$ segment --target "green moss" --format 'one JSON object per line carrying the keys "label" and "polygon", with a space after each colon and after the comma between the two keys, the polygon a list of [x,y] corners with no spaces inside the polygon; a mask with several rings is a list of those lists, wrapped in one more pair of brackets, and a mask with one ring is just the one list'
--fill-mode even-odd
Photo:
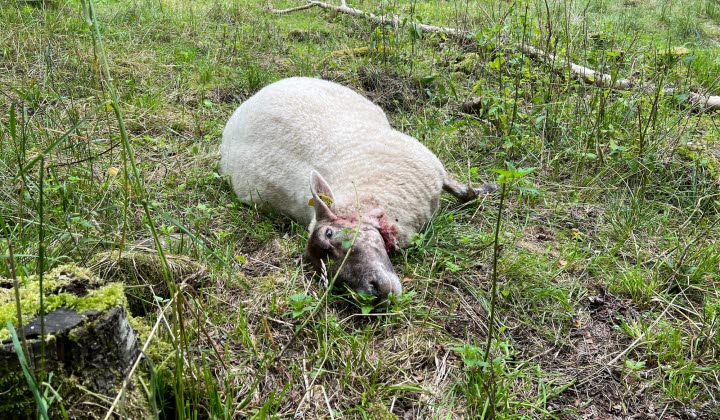
{"label": "green moss", "polygon": [[[149,345],[144,354],[152,360],[154,364],[160,364],[163,360],[172,356],[173,352],[173,348],[172,344],[162,340],[156,334],[151,340]],[[137,340],[142,347],[150,335],[152,328],[145,320],[144,318],[131,316],[127,319],[137,334]]]}
{"label": "green moss", "polygon": [[[147,385],[151,380],[151,376],[154,376],[156,390],[160,395],[160,399],[172,400],[174,398],[173,393],[172,386],[167,387],[159,384],[172,384],[176,382],[175,371],[175,361],[176,354],[172,344],[164,340],[157,333],[149,339],[151,340],[144,354],[151,363],[149,364],[143,363],[136,373],[136,380],[145,382]],[[135,329],[139,346],[143,346],[147,341],[152,331],[152,326],[143,317],[135,317],[129,316],[128,320],[133,328]],[[152,375],[147,367],[152,365]]]}
{"label": "green moss", "polygon": [[383,404],[377,403],[372,403],[367,409],[368,417],[373,419],[380,420],[396,420],[399,418],[395,414],[389,411]]}
{"label": "green moss", "polygon": [[90,292],[85,296],[75,300],[70,307],[80,313],[92,310],[96,310],[103,311],[116,306],[126,306],[127,302],[124,292],[124,287],[122,283],[110,283],[105,286]]}
{"label": "green moss", "polygon": [[672,47],[670,50],[670,54],[671,54],[678,57],[688,56],[687,55],[691,54],[691,50],[685,47],[681,47],[675,46],[677,47]]}
{"label": "green moss", "polygon": [[[44,277],[43,293],[46,313],[61,307],[69,308],[81,313],[94,310],[105,311],[116,306],[127,306],[123,283],[116,282],[104,284],[104,282],[86,269],[71,265],[65,265],[48,272]],[[0,389],[5,390],[0,398],[0,413],[32,413],[35,404],[22,372],[17,371],[0,371]],[[19,292],[23,318],[25,323],[36,317],[40,310],[40,294],[39,277],[35,275],[20,279]],[[8,320],[17,324],[15,295],[13,289],[3,289],[0,299],[0,341],[10,337],[10,333],[5,326]],[[56,372],[52,385],[57,389],[62,388],[63,399],[72,400],[73,395],[84,398],[88,395],[87,390],[91,385],[78,382],[74,377]],[[135,387],[126,398],[134,400],[125,405],[132,411],[142,416],[133,418],[146,418],[147,410],[147,400],[141,393],[136,392],[139,388]],[[48,336],[47,341],[52,342],[56,337]],[[165,349],[158,349],[158,354],[162,354]]]}
{"label": "green moss", "polygon": [[391,48],[380,45],[376,48],[362,47],[337,50],[332,52],[332,57],[361,57],[384,52],[388,53],[393,52]]}
{"label": "green moss", "polygon": [[481,59],[479,55],[471,52],[464,55],[461,61],[460,61],[453,66],[453,71],[468,74],[472,73],[479,63]]}
{"label": "green moss", "polygon": [[14,372],[0,371],[0,390],[3,390],[2,398],[0,398],[0,413],[17,413],[30,412],[34,405],[34,400],[21,371]]}
{"label": "green moss", "polygon": [[[35,402],[24,376],[21,372],[14,372],[0,371],[0,390],[4,390],[0,397],[0,418],[32,418],[35,410]],[[91,384],[81,380],[74,376],[54,375],[51,382],[52,387],[60,392],[67,408],[68,402],[77,401],[91,401],[97,397],[97,404],[89,404],[85,406],[82,418],[100,418],[104,416],[107,410],[100,398],[105,398],[100,395],[90,391]],[[124,414],[123,418],[153,418],[150,412],[147,397],[139,385],[126,388],[121,410]],[[50,408],[50,418],[61,418],[58,404],[54,403]],[[116,395],[120,390],[122,381],[118,381],[118,385],[113,389],[109,391],[109,395]]]}
{"label": "green moss", "polygon": [[[123,285],[119,283],[110,283],[102,286],[103,281],[93,275],[89,270],[72,265],[64,265],[51,271],[44,276],[43,286],[45,311],[47,313],[62,307],[73,309],[80,313],[92,310],[103,311],[118,305],[127,306]],[[21,279],[19,291],[22,315],[25,323],[34,318],[40,313],[40,293],[39,276],[35,275]],[[17,324],[17,312],[14,291],[11,290],[0,295],[0,341],[8,339],[11,335],[6,327],[8,321]],[[85,296],[79,297],[73,293],[79,287],[84,291],[90,289]]]}

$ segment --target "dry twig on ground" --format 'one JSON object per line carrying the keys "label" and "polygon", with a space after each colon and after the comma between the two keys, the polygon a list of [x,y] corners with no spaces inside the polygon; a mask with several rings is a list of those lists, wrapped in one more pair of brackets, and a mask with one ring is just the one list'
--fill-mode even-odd
{"label": "dry twig on ground", "polygon": [[[652,85],[643,83],[635,84],[628,78],[614,79],[611,75],[597,71],[581,65],[563,60],[550,53],[531,46],[522,45],[514,47],[534,59],[541,59],[564,64],[560,69],[568,68],[571,75],[589,84],[601,87],[608,87],[619,90],[628,90],[633,89],[645,92],[654,91],[656,87]],[[274,8],[271,2],[268,3],[268,9],[271,13],[282,15],[316,7],[366,19],[379,24],[390,24],[395,28],[399,27],[402,20],[398,14],[391,17],[380,16],[348,6],[344,0],[340,6],[320,1],[310,0],[305,4],[297,7],[279,10]],[[707,95],[695,92],[689,92],[688,103],[699,109],[707,111],[720,111],[720,96]],[[461,38],[469,38],[473,36],[470,32],[449,27],[442,27],[425,24],[417,23],[416,27],[423,32],[444,34],[450,36]],[[675,93],[676,89],[664,89],[664,93]]]}

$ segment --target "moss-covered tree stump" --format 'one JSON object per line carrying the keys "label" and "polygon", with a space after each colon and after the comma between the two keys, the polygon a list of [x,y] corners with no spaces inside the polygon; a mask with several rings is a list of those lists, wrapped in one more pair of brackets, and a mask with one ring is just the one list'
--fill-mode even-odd
{"label": "moss-covered tree stump", "polygon": [[[77,404],[92,394],[115,397],[127,373],[139,354],[136,333],[128,321],[127,304],[122,283],[105,283],[87,270],[73,266],[62,266],[44,275],[45,327],[44,358],[41,350],[40,331],[39,279],[36,275],[21,279],[20,293],[24,326],[22,330],[27,341],[27,360],[37,380],[44,364],[44,377],[63,398],[65,410],[83,418],[100,416],[103,412],[102,404]],[[4,286],[0,291],[0,418],[24,418],[35,411],[35,403],[30,388],[22,372],[17,354],[6,325],[9,320],[17,330],[18,323],[14,290],[8,287],[9,281],[3,280],[0,285]],[[124,408],[127,413],[133,412],[142,418],[147,414],[147,402],[135,390],[130,390],[129,405]],[[58,408],[56,402],[51,408]]]}

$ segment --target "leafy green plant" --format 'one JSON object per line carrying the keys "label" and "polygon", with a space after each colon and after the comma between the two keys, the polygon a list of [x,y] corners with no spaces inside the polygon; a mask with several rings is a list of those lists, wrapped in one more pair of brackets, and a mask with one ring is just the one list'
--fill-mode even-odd
{"label": "leafy green plant", "polygon": [[[483,361],[486,365],[489,365],[491,347],[495,338],[495,326],[497,287],[498,280],[497,269],[500,251],[500,234],[503,211],[503,207],[509,188],[513,187],[514,183],[533,172],[535,168],[517,168],[510,162],[506,162],[506,169],[493,169],[492,171],[498,173],[497,182],[501,185],[500,196],[500,200],[498,206],[494,236],[493,259],[492,275],[488,321],[488,334],[485,346]],[[489,417],[494,419],[496,415],[495,386],[495,370],[492,369],[489,376],[485,380],[484,385],[487,391],[489,401],[488,412]]]}
{"label": "leafy green plant", "polygon": [[302,293],[290,295],[290,305],[292,308],[292,315],[295,319],[301,316],[306,312],[314,310],[317,305],[317,303],[313,297]]}
{"label": "leafy green plant", "polygon": [[464,363],[466,367],[471,368],[478,367],[482,369],[487,369],[490,365],[484,358],[484,349],[480,347],[473,345],[466,344],[460,347],[451,347],[450,350],[457,352],[461,356]]}

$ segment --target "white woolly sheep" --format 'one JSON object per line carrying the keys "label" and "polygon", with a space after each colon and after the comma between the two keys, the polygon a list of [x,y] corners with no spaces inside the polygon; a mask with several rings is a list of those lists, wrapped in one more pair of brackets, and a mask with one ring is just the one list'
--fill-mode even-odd
{"label": "white woolly sheep", "polygon": [[285,79],[267,86],[246,101],[233,113],[223,132],[220,168],[222,174],[227,175],[238,198],[244,203],[269,205],[308,227],[310,232],[306,255],[318,271],[322,261],[335,260],[338,267],[348,251],[348,241],[357,233],[358,237],[337,278],[360,292],[384,297],[402,292],[400,280],[394,272],[388,256],[389,252],[409,245],[413,235],[425,226],[438,206],[443,188],[464,202],[491,188],[472,189],[451,179],[439,159],[417,140],[392,128],[382,110],[367,99],[350,89],[329,81],[299,77]]}

